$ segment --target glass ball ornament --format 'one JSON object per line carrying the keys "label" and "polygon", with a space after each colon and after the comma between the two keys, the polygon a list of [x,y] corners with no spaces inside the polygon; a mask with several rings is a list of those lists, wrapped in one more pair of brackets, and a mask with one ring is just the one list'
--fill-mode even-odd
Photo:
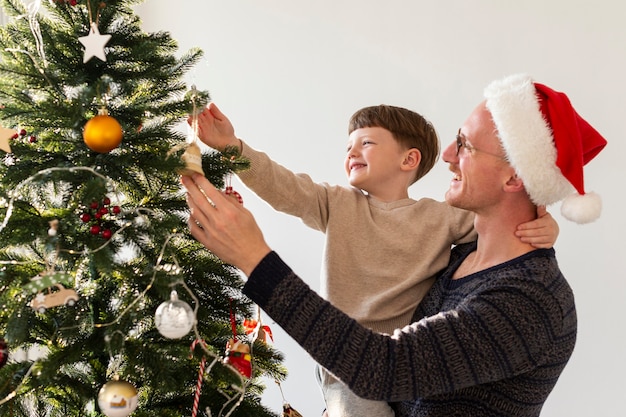
{"label": "glass ball ornament", "polygon": [[107,109],[101,109],[98,115],[92,118],[85,124],[83,132],[83,138],[86,145],[92,150],[99,153],[107,153],[120,145],[123,134],[122,128],[119,122],[114,118],[108,115]]}
{"label": "glass ball ornament", "polygon": [[138,402],[138,393],[135,387],[131,384],[117,377],[103,385],[98,394],[98,405],[102,413],[108,417],[127,417],[137,408]]}
{"label": "glass ball ornament", "polygon": [[173,290],[170,295],[170,300],[166,301],[159,305],[155,313],[155,325],[160,334],[167,338],[176,339],[183,337],[189,333],[195,323],[195,315],[189,304],[178,299],[177,291]]}
{"label": "glass ball ornament", "polygon": [[207,105],[210,100],[210,94],[206,91],[199,91],[194,84],[191,88],[185,95],[185,99],[188,103],[188,111],[192,116],[196,116],[200,114],[204,109]]}

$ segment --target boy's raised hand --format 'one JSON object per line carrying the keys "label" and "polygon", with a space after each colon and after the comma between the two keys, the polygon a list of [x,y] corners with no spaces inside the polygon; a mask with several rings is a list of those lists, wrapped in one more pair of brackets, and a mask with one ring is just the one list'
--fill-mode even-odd
{"label": "boy's raised hand", "polygon": [[559,232],[559,228],[558,224],[546,209],[546,206],[537,206],[537,219],[519,225],[516,231],[516,235],[522,242],[529,243],[536,248],[552,248],[557,239]]}
{"label": "boy's raised hand", "polygon": [[[200,140],[207,145],[212,148],[222,151],[229,146],[235,146],[240,148],[240,141],[235,135],[234,128],[229,120],[219,109],[214,103],[210,103],[197,117],[198,129],[197,133]],[[190,115],[188,122],[193,128],[193,119]]]}

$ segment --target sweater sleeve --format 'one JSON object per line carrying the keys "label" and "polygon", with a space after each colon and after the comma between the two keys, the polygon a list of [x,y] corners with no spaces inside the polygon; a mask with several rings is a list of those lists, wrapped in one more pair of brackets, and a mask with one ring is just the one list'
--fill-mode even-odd
{"label": "sweater sleeve", "polygon": [[466,387],[503,379],[527,371],[538,364],[560,330],[551,326],[562,321],[561,312],[547,290],[539,289],[540,297],[503,290],[490,290],[486,296],[470,297],[457,308],[432,315],[394,332],[391,336],[377,333],[365,328],[321,298],[296,276],[275,252],[271,252],[254,270],[244,287],[244,293],[259,305],[319,363],[348,385],[355,394],[372,400],[403,401],[449,392]]}
{"label": "sweater sleeve", "polygon": [[237,174],[243,183],[276,210],[285,213],[301,218],[306,225],[317,230],[324,231],[328,222],[329,191],[332,187],[324,183],[315,183],[307,174],[296,174],[270,159],[268,155],[254,149],[242,140],[242,155],[250,161],[250,168]]}
{"label": "sweater sleeve", "polygon": [[453,244],[457,245],[471,242],[476,240],[478,236],[474,228],[474,213],[469,211],[450,206],[448,204],[448,210],[450,210],[450,216],[447,218],[453,219],[451,225],[450,225],[453,231],[452,235],[454,238]]}

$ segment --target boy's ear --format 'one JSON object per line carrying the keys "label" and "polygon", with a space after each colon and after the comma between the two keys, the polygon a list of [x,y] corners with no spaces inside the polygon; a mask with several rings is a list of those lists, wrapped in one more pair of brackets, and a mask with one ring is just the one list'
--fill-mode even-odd
{"label": "boy's ear", "polygon": [[407,150],[402,165],[403,168],[410,170],[416,169],[418,167],[421,160],[421,152],[416,148],[412,148]]}

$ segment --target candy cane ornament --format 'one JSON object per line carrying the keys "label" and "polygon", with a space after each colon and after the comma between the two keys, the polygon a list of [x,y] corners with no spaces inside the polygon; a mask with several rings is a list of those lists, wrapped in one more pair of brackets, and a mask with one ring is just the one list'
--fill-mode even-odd
{"label": "candy cane ornament", "polygon": [[[194,398],[191,417],[196,417],[198,412],[200,398],[203,381],[204,374],[206,366],[206,357],[203,355],[201,359],[198,375],[197,383]],[[198,343],[202,344],[202,346],[206,348],[206,345],[204,341],[199,339],[197,339],[192,342],[191,347],[191,351],[190,358],[192,358],[195,348]]]}
{"label": "candy cane ornament", "polygon": [[226,187],[225,188],[225,194],[228,195],[232,195],[237,199],[240,204],[243,204],[243,200],[241,196],[238,192],[234,190],[232,186],[228,186]]}

